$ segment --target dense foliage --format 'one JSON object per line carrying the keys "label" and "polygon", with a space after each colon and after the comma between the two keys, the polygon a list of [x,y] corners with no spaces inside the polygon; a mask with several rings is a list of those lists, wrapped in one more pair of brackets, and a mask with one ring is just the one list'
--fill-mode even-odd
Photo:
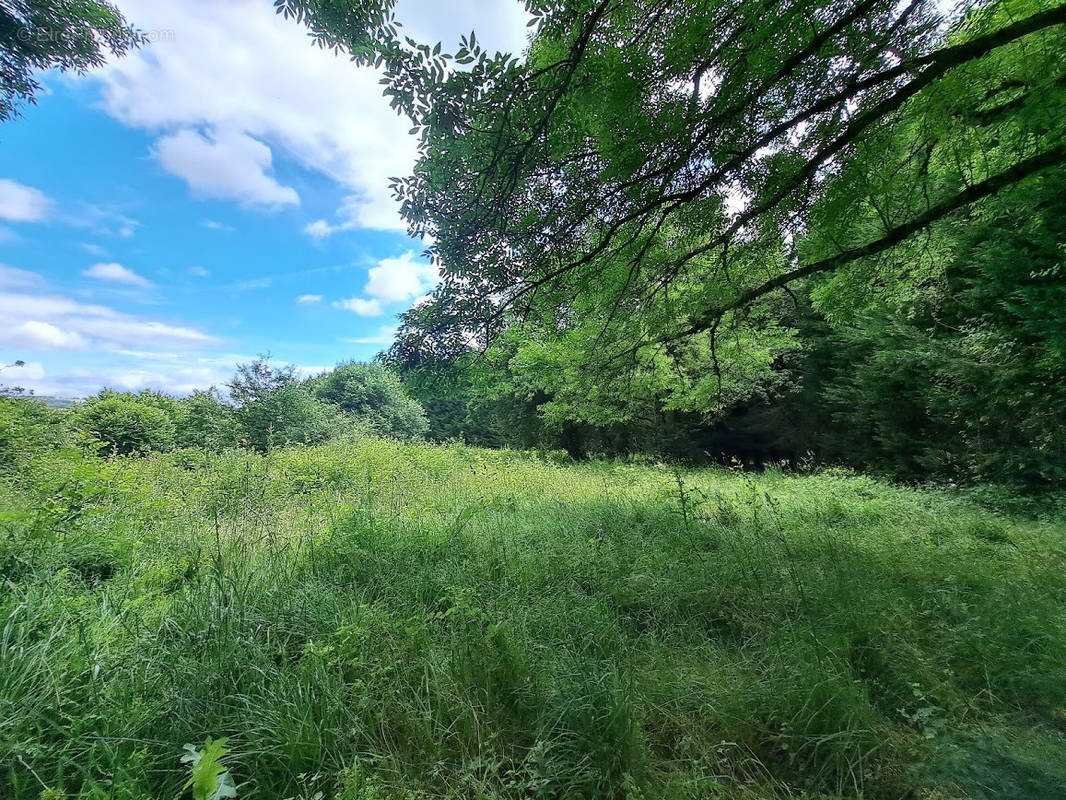
{"label": "dense foliage", "polygon": [[383,69],[386,94],[422,136],[414,174],[394,184],[413,234],[426,236],[444,277],[432,301],[410,310],[388,357],[430,412],[432,434],[492,444],[564,446],[574,455],[641,450],[684,456],[842,460],[907,478],[1019,481],[1035,488],[1061,483],[1066,433],[1054,389],[1064,378],[1057,342],[1064,314],[1063,232],[1053,207],[1064,192],[1066,149],[1066,6],[1052,0],[1010,0],[957,4],[879,0],[761,3],[744,0],[563,0],[529,3],[531,41],[522,58],[484,52],[473,34],[452,51],[402,37],[390,2],[359,3],[283,0],[275,5],[308,26],[316,40]]}
{"label": "dense foliage", "polygon": [[315,395],[350,416],[365,421],[376,433],[403,438],[415,438],[423,436],[428,430],[428,421],[421,405],[409,396],[399,378],[393,373],[377,365],[351,362],[341,365],[309,382],[309,387]]}
{"label": "dense foliage", "polygon": [[80,430],[103,443],[108,451],[116,455],[146,454],[155,451],[168,451],[174,449],[176,433],[174,417],[180,406],[178,402],[165,397],[146,392],[140,395],[122,394],[105,391],[77,410],[75,424]]}
{"label": "dense foliage", "polygon": [[314,444],[337,438],[355,438],[375,434],[406,440],[421,438],[429,429],[422,406],[408,394],[400,380],[382,365],[349,362],[306,381],[298,379],[291,365],[275,366],[264,357],[238,366],[227,397],[214,390],[196,392],[181,399],[147,390],[136,394],[104,390],[67,410],[54,409],[31,395],[0,397],[0,471],[16,466],[22,460],[43,450],[80,443],[109,456],[145,455],[189,448],[214,452],[242,446],[262,452],[289,444]]}
{"label": "dense foliage", "polygon": [[[196,800],[652,799],[1034,798],[1066,796],[1066,527],[1056,491],[1066,486],[1066,6],[1055,0],[778,0],[528,0],[530,45],[522,57],[484,52],[473,33],[453,53],[403,36],[391,0],[274,0],[276,10],[308,26],[316,43],[380,68],[386,94],[422,137],[415,173],[393,183],[413,233],[425,236],[445,278],[430,300],[405,313],[397,340],[377,364],[345,363],[312,378],[262,357],[239,367],[227,387],[184,396],[106,391],[66,409],[0,390],[0,783],[15,800],[190,797]],[[0,2],[0,119],[34,93],[33,68],[84,68],[139,41],[107,2]],[[824,463],[843,463],[929,486],[909,488]],[[70,50],[19,32],[78,33]],[[730,468],[685,465],[706,458],[732,462]]]}
{"label": "dense foliage", "polygon": [[0,472],[9,471],[26,459],[70,443],[71,433],[64,414],[39,402],[20,397],[9,397],[0,395]]}

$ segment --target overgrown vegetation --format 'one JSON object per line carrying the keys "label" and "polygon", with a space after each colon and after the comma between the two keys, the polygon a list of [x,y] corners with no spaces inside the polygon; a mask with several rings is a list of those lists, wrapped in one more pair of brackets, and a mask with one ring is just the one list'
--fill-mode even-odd
{"label": "overgrown vegetation", "polygon": [[558,466],[533,454],[367,440],[269,451],[185,451],[142,458],[102,458],[78,449],[42,449],[0,485],[0,571],[0,778],[12,797],[134,798],[214,795],[210,776],[226,773],[239,798],[480,798],[1055,797],[1066,791],[1060,751],[1066,743],[1066,548],[1062,521],[1025,522],[991,514],[949,495],[906,490],[833,470],[805,476],[604,462]]}
{"label": "overgrown vegetation", "polygon": [[314,378],[299,380],[292,365],[274,366],[263,356],[255,361],[238,365],[227,397],[212,388],[180,399],[149,391],[133,394],[105,390],[78,405],[66,419],[32,398],[0,398],[0,425],[0,466],[13,460],[18,452],[33,451],[23,439],[46,434],[37,430],[46,424],[60,431],[51,436],[78,436],[93,442],[107,455],[144,455],[189,447],[216,451],[242,445],[261,452],[291,444],[316,444],[332,439],[378,434],[404,439],[420,438],[429,430],[423,409],[389,370],[377,364],[347,363]]}
{"label": "overgrown vegetation", "polygon": [[[62,412],[25,397],[0,396],[0,773],[12,798],[411,800],[418,798],[964,799],[1066,797],[1066,515],[1055,505],[1066,483],[1066,5],[1051,0],[936,3],[925,0],[527,0],[532,32],[524,58],[485,52],[471,33],[454,53],[402,36],[390,0],[276,0],[275,10],[307,26],[316,42],[380,68],[386,94],[421,137],[415,174],[393,183],[413,235],[426,237],[443,281],[430,298],[411,307],[380,364],[346,363],[312,378],[263,358],[240,366],[228,387],[182,397],[104,392]],[[0,9],[0,120],[34,94],[33,67],[80,68],[141,41],[107,2],[50,3]],[[53,17],[90,37],[80,50],[26,49],[11,37]]]}
{"label": "overgrown vegetation", "polygon": [[494,445],[564,447],[573,455],[649,452],[691,459],[843,463],[903,480],[1010,484],[1026,494],[1063,489],[1066,283],[1062,198],[1066,195],[1066,7],[1058,0],[963,2],[864,0],[541,0],[527,2],[532,32],[523,57],[487,52],[473,35],[442,46],[406,38],[388,0],[349,3],[279,0],[275,7],[307,26],[315,41],[382,68],[386,95],[419,133],[420,157],[411,175],[393,183],[413,235],[424,236],[444,279],[430,301],[409,309],[388,357],[430,413],[432,435]]}

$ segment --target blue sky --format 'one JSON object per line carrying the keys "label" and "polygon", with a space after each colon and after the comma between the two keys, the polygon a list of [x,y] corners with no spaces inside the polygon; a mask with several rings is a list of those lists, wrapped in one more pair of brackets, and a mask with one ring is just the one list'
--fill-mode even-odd
{"label": "blue sky", "polygon": [[[437,273],[420,255],[424,245],[408,238],[386,186],[387,177],[408,172],[415,152],[406,121],[396,117],[380,94],[378,75],[311,46],[303,29],[275,16],[268,0],[122,0],[116,5],[153,39],[145,49],[83,77],[44,75],[46,90],[21,118],[0,124],[0,363],[27,362],[0,372],[0,382],[63,396],[83,396],[105,386],[123,390],[158,389],[180,394],[226,381],[236,362],[266,352],[311,374],[348,358],[368,359],[389,343],[397,314],[432,290]],[[410,31],[422,40],[455,43],[461,33],[476,29],[480,40],[494,49],[520,51],[525,37],[525,13],[512,0],[401,0],[397,13]]]}

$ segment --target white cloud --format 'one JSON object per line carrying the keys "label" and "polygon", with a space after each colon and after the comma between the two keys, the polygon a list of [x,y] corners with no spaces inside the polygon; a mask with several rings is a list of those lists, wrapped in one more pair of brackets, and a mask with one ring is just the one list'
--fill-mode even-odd
{"label": "white cloud", "polygon": [[332,304],[334,308],[352,311],[358,315],[371,317],[376,316],[380,316],[383,312],[381,304],[377,299],[367,299],[356,297],[351,298],[334,301]]}
{"label": "white cloud", "polygon": [[[125,238],[132,237],[141,223],[125,214],[121,207],[112,205],[104,206],[82,202],[74,211],[67,211],[58,217],[62,223],[86,229],[97,235]],[[97,249],[104,250],[96,245],[83,245],[82,248],[90,252]]]}
{"label": "white cloud", "polygon": [[421,304],[428,299],[427,292],[434,288],[439,279],[439,273],[436,267],[424,261],[419,260],[414,251],[408,251],[399,257],[383,259],[368,271],[368,280],[364,288],[364,297],[353,297],[332,302],[333,307],[352,311],[363,316],[378,316],[382,314],[384,305],[395,303]]}
{"label": "white cloud", "polygon": [[[174,31],[174,35],[110,63],[93,75],[103,82],[104,105],[109,114],[127,125],[166,135],[182,129],[213,129],[219,137],[248,137],[276,151],[280,149],[307,168],[331,177],[349,193],[345,203],[360,227],[405,230],[387,186],[389,176],[409,174],[417,148],[407,120],[398,117],[382,96],[377,71],[353,66],[347,58],[313,46],[305,28],[276,14],[260,0],[117,0],[125,16],[142,29]],[[403,0],[398,13],[407,30],[426,40],[443,39],[452,50],[460,35],[474,28],[485,46],[517,51],[524,43],[526,15],[520,3],[497,0],[453,0],[449,2]]]}
{"label": "white cloud", "polygon": [[211,230],[222,231],[234,231],[233,227],[215,220],[208,219],[201,223],[203,227]]}
{"label": "white cloud", "polygon": [[194,277],[206,278],[210,276],[210,271],[200,266],[192,266],[187,270],[188,274]]}
{"label": "white cloud", "polygon": [[320,241],[330,236],[340,229],[331,225],[325,220],[320,219],[304,227],[304,232],[316,240]]}
{"label": "white cloud", "polygon": [[154,285],[145,278],[116,262],[96,263],[84,271],[82,275],[105,281],[125,284],[141,288],[149,288]]}
{"label": "white cloud", "polygon": [[304,294],[297,297],[297,303],[302,304],[312,304],[319,303],[323,298],[323,296],[319,294]]}
{"label": "white cloud", "polygon": [[153,154],[167,171],[185,180],[194,193],[209,198],[237,200],[242,206],[257,206],[270,209],[299,204],[299,197],[293,188],[279,184],[269,173],[272,167],[272,154],[269,147],[246,133],[225,129],[206,135],[188,127],[163,137],[154,142]]}
{"label": "white cloud", "polygon": [[22,385],[26,382],[38,381],[44,377],[46,373],[43,365],[39,362],[23,362],[21,366],[11,365],[4,365],[0,371],[0,384],[5,385]]}
{"label": "white cloud", "polygon": [[0,317],[6,321],[0,332],[0,345],[39,350],[70,349],[119,351],[124,348],[181,349],[215,344],[214,338],[196,329],[119,312],[106,306],[82,303],[64,296],[0,291]]}
{"label": "white cloud", "polygon": [[13,267],[0,263],[0,287],[7,288],[25,288],[35,286],[43,283],[43,277],[37,273]]}
{"label": "white cloud", "polygon": [[107,257],[108,251],[103,247],[95,243],[82,243],[81,245],[82,249],[91,255],[100,258]]}
{"label": "white cloud", "polygon": [[[208,145],[194,130],[213,130],[215,140],[226,144],[215,152],[238,150],[243,158],[244,180],[255,180],[262,194],[275,205],[294,202],[295,191],[278,185],[251,156],[280,148],[306,168],[323,173],[362,198],[364,218],[369,225],[401,229],[396,203],[388,196],[387,177],[408,172],[415,152],[414,139],[405,133],[409,124],[397,116],[382,97],[376,71],[354,67],[346,58],[314,47],[304,28],[273,13],[269,5],[255,0],[121,0],[120,9],[140,28],[174,30],[173,41],[158,42],[113,62],[95,74],[104,82],[104,104],[108,113],[126,125],[164,133],[163,142],[180,134],[182,148],[204,154]],[[183,169],[181,176],[205,181],[209,176],[189,174],[172,153],[168,168]],[[223,194],[216,188],[213,195],[236,200],[234,191]],[[161,156],[175,145],[155,146]]]}
{"label": "white cloud", "polygon": [[[0,371],[0,384],[25,386],[38,394],[65,397],[79,397],[92,394],[105,387],[129,391],[138,391],[146,388],[178,395],[186,395],[197,389],[206,389],[212,386],[221,387],[232,377],[236,364],[253,360],[253,355],[230,353],[196,353],[183,349],[179,352],[132,349],[120,349],[104,352],[53,352],[39,362],[28,363],[22,368],[6,368]],[[300,374],[314,374],[323,367],[297,367]]]}
{"label": "white cloud", "polygon": [[460,36],[475,31],[480,44],[489,51],[500,50],[518,55],[524,50],[529,29],[527,25],[530,18],[519,0],[451,0],[445,3],[438,0],[400,0],[397,4],[397,16],[409,33],[417,39],[431,43],[442,40],[448,52],[454,52]]}
{"label": "white cloud", "polygon": [[11,222],[35,222],[44,219],[51,210],[53,203],[44,193],[35,188],[24,185],[8,179],[0,179],[0,219]]}
{"label": "white cloud", "polygon": [[352,344],[367,345],[388,345],[392,344],[398,330],[396,326],[382,326],[375,335],[363,337],[347,338],[342,338],[341,341]]}
{"label": "white cloud", "polygon": [[437,267],[418,259],[414,251],[409,251],[397,258],[385,258],[369,271],[369,279],[365,289],[365,293],[384,302],[401,302],[413,300],[434,287],[439,279]]}
{"label": "white cloud", "polygon": [[12,346],[34,350],[79,349],[85,349],[88,345],[87,340],[79,334],[73,331],[66,331],[50,323],[37,320],[29,320],[16,327],[7,335],[6,343]]}
{"label": "white cloud", "polygon": [[364,198],[357,195],[349,195],[344,197],[341,204],[336,213],[337,220],[334,224],[322,219],[318,220],[306,226],[303,231],[313,238],[320,241],[337,233],[365,227],[378,228],[386,228],[397,227],[401,229],[406,229],[398,221],[395,226],[386,220],[375,221],[374,217],[377,212],[369,209]]}

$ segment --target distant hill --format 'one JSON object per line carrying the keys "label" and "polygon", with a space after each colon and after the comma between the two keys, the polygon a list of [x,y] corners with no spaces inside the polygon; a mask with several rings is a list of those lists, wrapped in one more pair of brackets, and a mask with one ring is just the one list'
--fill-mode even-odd
{"label": "distant hill", "polygon": [[39,401],[50,407],[59,409],[68,408],[79,404],[84,401],[78,398],[58,397],[54,396],[16,393],[6,393],[0,390],[0,396],[5,396],[20,397]]}
{"label": "distant hill", "polygon": [[55,408],[68,408],[79,404],[83,401],[81,399],[40,395],[33,395],[34,398],[43,402],[50,407]]}

